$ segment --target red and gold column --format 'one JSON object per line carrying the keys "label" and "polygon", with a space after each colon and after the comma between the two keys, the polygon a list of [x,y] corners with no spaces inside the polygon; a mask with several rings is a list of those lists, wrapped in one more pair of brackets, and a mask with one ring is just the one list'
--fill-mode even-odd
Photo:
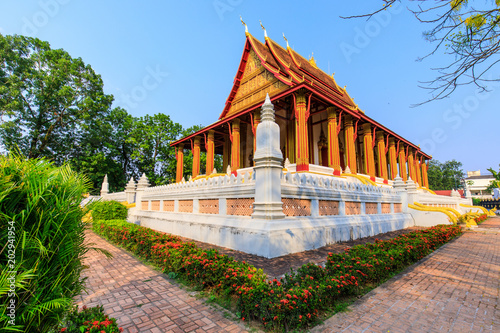
{"label": "red and gold column", "polygon": [[396,177],[398,173],[397,165],[396,146],[395,139],[391,137],[390,139],[389,137],[389,150],[388,148],[389,155],[389,162],[390,168],[391,178],[393,181]]}
{"label": "red and gold column", "polygon": [[259,110],[258,110],[254,112],[253,119],[253,131],[254,135],[253,140],[253,154],[255,154],[256,146],[256,135],[257,127],[260,122],[261,111]]}
{"label": "red and gold column", "polygon": [[307,122],[309,115],[307,114],[306,95],[301,91],[296,94],[295,116],[296,118],[296,171],[309,171],[309,148],[308,135]]}
{"label": "red and gold column", "polygon": [[215,148],[214,141],[214,132],[213,130],[209,130],[207,138],[206,147],[207,152],[206,161],[206,175],[208,175],[212,174],[214,167],[214,152]]}
{"label": "red and gold column", "polygon": [[177,183],[181,182],[181,181],[183,177],[183,160],[184,154],[183,152],[184,144],[179,144],[177,151],[176,157],[177,161],[176,174],[176,181]]}
{"label": "red and gold column", "polygon": [[415,159],[415,171],[417,180],[416,181],[421,187],[422,185],[421,168],[420,161],[418,156],[416,156]]}
{"label": "red and gold column", "polygon": [[406,155],[405,151],[404,146],[401,146],[399,149],[399,174],[403,181],[406,182],[408,179],[408,174],[406,164]]}
{"label": "red and gold column", "polygon": [[408,151],[408,157],[407,161],[408,167],[409,177],[415,182],[417,182],[415,168],[415,163],[414,159],[413,152],[412,148],[409,148]]}
{"label": "red and gold column", "polygon": [[352,174],[357,174],[356,159],[356,152],[354,136],[354,129],[352,117],[350,115],[346,115],[344,122],[344,130],[345,138],[346,154],[347,168],[348,166]]}
{"label": "red and gold column", "polygon": [[295,143],[296,141],[295,130],[296,124],[295,126],[294,122],[291,121],[287,123],[287,153],[286,157],[288,158],[290,163],[294,163],[296,162],[295,155],[296,151],[296,147]]}
{"label": "red and gold column", "polygon": [[225,135],[224,137],[223,148],[223,168],[222,172],[225,173],[229,164],[231,163],[230,158],[231,160],[231,150],[230,137],[229,135]]}
{"label": "red and gold column", "polygon": [[193,178],[197,177],[200,173],[200,137],[196,136],[194,140],[193,150],[192,155],[193,153],[192,173]]}
{"label": "red and gold column", "polygon": [[422,179],[422,183],[424,184],[420,185],[428,189],[429,187],[428,180],[427,169],[427,165],[425,161],[421,164]]}
{"label": "red and gold column", "polygon": [[236,170],[240,168],[240,120],[238,119],[234,119],[232,123],[232,135],[231,158],[231,169],[232,173],[236,175],[238,171]]}
{"label": "red and gold column", "polygon": [[338,128],[337,113],[334,107],[327,107],[328,117],[328,163],[329,167],[334,169],[333,174],[336,175],[340,175],[342,170],[340,164],[340,154],[338,137],[337,126]]}
{"label": "red and gold column", "polygon": [[378,173],[379,177],[383,178],[385,183],[388,179],[388,170],[387,165],[386,150],[384,138],[384,132],[380,131],[376,133],[376,140],[378,156]]}
{"label": "red and gold column", "polygon": [[366,123],[362,125],[363,133],[363,145],[365,153],[364,156],[364,167],[367,174],[371,177],[375,178],[375,166],[373,148],[373,141],[371,127],[371,123]]}

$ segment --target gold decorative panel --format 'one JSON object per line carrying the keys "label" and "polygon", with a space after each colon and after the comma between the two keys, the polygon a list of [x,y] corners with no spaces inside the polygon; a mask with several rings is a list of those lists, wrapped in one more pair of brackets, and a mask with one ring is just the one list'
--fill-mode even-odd
{"label": "gold decorative panel", "polygon": [[251,50],[244,71],[240,84],[226,117],[242,110],[247,107],[264,100],[267,93],[272,96],[279,92],[286,90],[288,86],[276,78],[273,73],[266,70],[262,65],[258,57],[253,50]]}
{"label": "gold decorative panel", "polygon": [[163,203],[163,211],[170,212],[174,212],[174,200],[165,200]]}
{"label": "gold decorative panel", "polygon": [[217,199],[200,199],[199,202],[199,212],[203,214],[219,214],[219,200]]}
{"label": "gold decorative panel", "polygon": [[319,215],[321,216],[334,215],[338,215],[339,213],[339,203],[338,201],[324,200],[319,200]]}
{"label": "gold decorative panel", "polygon": [[397,213],[401,213],[402,211],[402,204],[400,203],[395,203],[394,206],[394,212]]}
{"label": "gold decorative panel", "polygon": [[282,197],[283,207],[283,213],[287,216],[311,216],[311,201],[306,199],[283,198]]}
{"label": "gold decorative panel", "polygon": [[366,202],[368,203],[365,203],[365,213],[368,214],[378,214],[378,212],[377,203],[370,202]]}
{"label": "gold decorative panel", "polygon": [[149,201],[142,201],[141,204],[141,209],[144,210],[148,210],[149,206]]}
{"label": "gold decorative panel", "polygon": [[391,212],[391,207],[390,203],[382,203],[382,214],[390,214]]}
{"label": "gold decorative panel", "polygon": [[255,200],[254,198],[234,198],[230,199],[226,199],[226,209],[227,215],[231,215],[250,216],[253,212],[253,204]]}
{"label": "gold decorative panel", "polygon": [[158,200],[155,200],[151,201],[151,210],[155,211],[159,211],[160,209],[160,201]]}
{"label": "gold decorative panel", "polygon": [[361,203],[359,202],[354,202],[346,201],[345,204],[345,211],[346,215],[357,215],[361,214]]}
{"label": "gold decorative panel", "polygon": [[192,213],[193,211],[193,200],[179,200],[179,212],[188,213]]}

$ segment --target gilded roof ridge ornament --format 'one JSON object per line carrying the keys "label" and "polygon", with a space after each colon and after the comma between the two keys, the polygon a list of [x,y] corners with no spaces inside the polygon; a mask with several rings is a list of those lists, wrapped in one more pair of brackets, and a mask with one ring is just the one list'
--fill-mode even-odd
{"label": "gilded roof ridge ornament", "polygon": [[318,68],[313,55],[313,51],[309,59],[309,62],[314,68],[318,69],[320,68]]}
{"label": "gilded roof ridge ornament", "polygon": [[260,19],[259,21],[261,26],[264,31],[264,34],[265,38],[268,38],[266,30],[263,25]]}
{"label": "gilded roof ridge ornament", "polygon": [[240,14],[240,19],[242,23],[245,27],[245,34],[247,37],[249,33],[248,28],[246,24],[242,19],[242,17]]}

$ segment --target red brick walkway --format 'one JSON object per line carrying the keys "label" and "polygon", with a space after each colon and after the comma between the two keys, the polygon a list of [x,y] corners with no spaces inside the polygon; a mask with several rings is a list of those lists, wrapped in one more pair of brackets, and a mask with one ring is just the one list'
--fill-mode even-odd
{"label": "red brick walkway", "polygon": [[496,217],[483,222],[476,231],[468,231],[462,236],[439,249],[417,264],[366,295],[350,307],[350,311],[338,314],[325,321],[324,325],[315,328],[313,332],[458,332],[500,332],[500,218]]}
{"label": "red brick walkway", "polygon": [[187,292],[172,284],[160,273],[141,263],[124,251],[112,245],[92,232],[87,232],[87,241],[96,247],[105,249],[112,253],[114,257],[108,261],[104,255],[92,251],[86,259],[85,264],[91,267],[83,272],[88,278],[87,282],[88,294],[84,293],[78,298],[78,304],[90,306],[103,305],[106,313],[112,317],[116,318],[119,325],[127,332],[156,333],[167,332],[246,332],[241,324],[226,319],[221,312],[210,308],[201,301],[191,296]]}

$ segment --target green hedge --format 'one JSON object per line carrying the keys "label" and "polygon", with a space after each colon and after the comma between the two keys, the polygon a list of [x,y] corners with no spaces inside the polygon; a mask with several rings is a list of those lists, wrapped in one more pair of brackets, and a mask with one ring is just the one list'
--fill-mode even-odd
{"label": "green hedge", "polygon": [[55,328],[72,305],[72,299],[82,291],[83,281],[80,274],[84,267],[82,261],[87,249],[84,243],[84,225],[81,220],[84,213],[79,205],[90,184],[87,179],[73,172],[68,166],[58,167],[47,161],[38,159],[26,160],[21,157],[12,155],[8,157],[0,156],[0,266],[1,270],[0,285],[0,331],[47,332]]}
{"label": "green hedge", "polygon": [[310,326],[316,322],[319,315],[346,297],[358,294],[363,287],[382,281],[403,268],[417,261],[461,233],[460,226],[439,226],[401,236],[389,241],[378,241],[374,244],[356,246],[342,254],[329,254],[325,268],[314,264],[307,264],[280,280],[269,281],[263,272],[244,262],[239,262],[228,256],[219,254],[217,250],[205,250],[198,248],[192,243],[182,243],[178,237],[158,232],[122,221],[101,221],[94,224],[94,230],[113,242],[154,263],[170,276],[180,276],[185,281],[200,288],[212,291],[219,295],[236,300],[237,311],[243,320],[256,320],[262,323],[266,328],[274,330],[288,330]]}
{"label": "green hedge", "polygon": [[89,207],[91,211],[92,218],[94,221],[99,220],[115,220],[126,219],[128,215],[128,209],[122,204],[116,201],[97,201],[91,203]]}

